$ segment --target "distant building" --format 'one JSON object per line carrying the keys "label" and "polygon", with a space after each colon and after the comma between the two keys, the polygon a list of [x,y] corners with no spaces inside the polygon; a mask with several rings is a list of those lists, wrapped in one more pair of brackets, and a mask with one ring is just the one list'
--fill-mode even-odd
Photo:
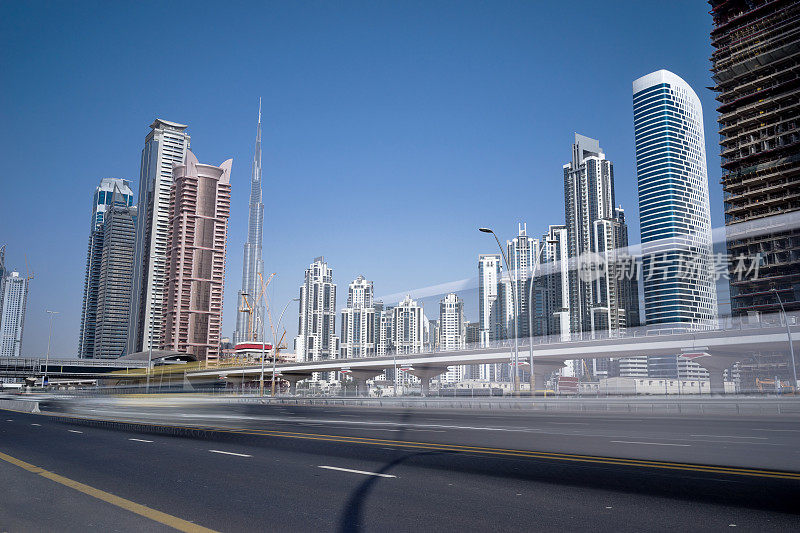
{"label": "distant building", "polygon": [[[439,350],[458,350],[466,348],[466,336],[467,324],[464,318],[464,304],[462,299],[454,293],[448,293],[439,303]],[[465,365],[455,365],[448,368],[447,372],[440,376],[439,381],[443,383],[457,383],[463,380],[465,376]]]}
{"label": "distant building", "polygon": [[341,358],[364,357],[372,357],[377,355],[377,340],[379,335],[380,321],[380,314],[373,305],[373,282],[366,280],[364,276],[360,275],[348,286],[348,294],[347,307],[342,310],[342,316],[340,342],[340,354]]}
{"label": "distant building", "polygon": [[20,275],[18,271],[10,271],[3,278],[2,308],[0,314],[0,357],[20,357],[22,344],[28,291],[28,278]]}
{"label": "distant building", "polygon": [[614,175],[612,162],[607,159],[597,140],[576,133],[572,151],[572,161],[563,166],[564,180],[567,245],[569,261],[569,295],[571,332],[624,331],[629,325],[638,325],[638,297],[631,301],[627,295],[631,281],[629,276],[624,284],[618,279],[617,272],[623,268],[621,254],[628,245],[627,230],[623,210],[615,207]]}
{"label": "distant building", "polygon": [[392,344],[397,354],[410,354],[423,352],[425,339],[429,326],[422,306],[408,296],[393,309],[392,326]]}
{"label": "distant building", "polygon": [[228,223],[231,193],[230,179],[232,160],[226,160],[219,167],[200,163],[191,151],[186,152],[186,164],[174,165],[168,222],[166,283],[167,287],[165,320],[162,334],[162,349],[174,350],[195,355],[199,361],[215,361],[219,359]]}
{"label": "distant building", "polygon": [[129,206],[133,196],[122,192],[118,187],[113,191],[110,204],[106,208],[101,228],[102,240],[99,274],[97,282],[96,323],[92,358],[117,358],[126,354],[129,317],[135,249],[135,229],[136,207]]}
{"label": "distant building", "polygon": [[680,77],[666,70],[659,70],[633,81],[633,102],[644,284],[646,324],[663,324],[665,328],[695,330],[717,327],[717,299],[712,260],[712,236],[702,108],[700,100],[692,88]]}
{"label": "distant building", "polygon": [[454,293],[448,293],[439,303],[439,319],[438,324],[440,329],[439,336],[439,348],[442,350],[455,350],[464,349],[466,345],[466,330],[467,324],[464,318],[464,304],[462,299]]}
{"label": "distant building", "polygon": [[[86,358],[94,357],[97,320],[100,273],[103,250],[103,224],[105,214],[112,204],[112,198],[115,192],[120,196],[125,206],[133,206],[133,193],[128,180],[113,178],[103,178],[93,194],[85,275],[79,339],[78,356]],[[125,318],[127,330],[129,310],[125,310],[121,315]],[[126,276],[132,279],[132,272]],[[133,257],[129,263],[133,266]],[[127,331],[124,336],[127,342]],[[135,233],[133,239],[135,247]]]}
{"label": "distant building", "polygon": [[508,275],[510,283],[514,283],[517,301],[516,305],[507,305],[508,312],[506,316],[506,329],[511,336],[515,334],[519,338],[525,338],[531,336],[530,329],[532,323],[530,298],[532,294],[533,270],[540,257],[540,244],[538,240],[527,235],[527,227],[524,223],[518,225],[518,235],[514,239],[507,241],[507,257],[511,271]]}
{"label": "distant building", "polygon": [[542,238],[544,248],[541,271],[541,278],[537,280],[537,290],[540,294],[541,304],[536,308],[541,309],[540,320],[542,335],[557,335],[565,340],[569,339],[571,307],[570,303],[568,251],[566,226],[560,225],[550,225],[547,233]]}
{"label": "distant building", "polygon": [[468,322],[466,325],[466,341],[467,347],[472,347],[470,348],[478,347],[480,343],[480,324],[477,322]]}
{"label": "distant building", "polygon": [[151,130],[147,136],[142,154],[139,188],[136,247],[133,288],[128,337],[128,354],[148,350],[152,344],[155,349],[161,344],[166,306],[168,240],[170,211],[170,198],[173,179],[173,166],[183,164],[190,145],[190,137],[186,131],[187,126],[157,118],[151,125]]}
{"label": "distant building", "polygon": [[[312,361],[338,358],[339,353],[339,340],[336,334],[335,322],[336,314],[336,286],[333,281],[333,272],[321,255],[306,269],[304,282],[300,289],[298,335],[295,339],[294,348],[299,362]],[[328,380],[328,375],[322,375],[321,380]]]}
{"label": "distant building", "polygon": [[233,343],[250,342],[261,339],[261,330],[259,326],[265,319],[263,301],[259,299],[261,287],[259,276],[263,277],[264,267],[262,247],[263,239],[263,229],[264,207],[262,196],[261,139],[261,110],[259,101],[259,112],[257,130],[252,168],[249,206],[247,239],[244,245],[242,284],[238,297],[236,327]]}
{"label": "distant building", "polygon": [[502,260],[500,254],[481,254],[478,259],[479,318],[480,338],[480,346],[488,346],[494,341],[502,338],[501,314],[498,290],[502,269]]}

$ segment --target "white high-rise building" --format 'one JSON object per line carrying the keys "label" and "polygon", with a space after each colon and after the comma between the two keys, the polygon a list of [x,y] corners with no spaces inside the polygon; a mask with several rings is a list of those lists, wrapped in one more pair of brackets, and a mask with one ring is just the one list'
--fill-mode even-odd
{"label": "white high-rise building", "polygon": [[633,102],[643,267],[646,324],[663,324],[668,328],[705,329],[716,327],[717,300],[712,261],[712,236],[702,108],[700,100],[692,88],[680,77],[666,70],[659,70],[633,81]]}
{"label": "white high-rise building", "polygon": [[425,345],[425,340],[429,326],[423,307],[416,301],[408,296],[393,309],[393,319],[392,343],[397,354],[409,354],[423,352]]}
{"label": "white high-rise building", "polygon": [[128,354],[149,349],[151,345],[155,349],[161,345],[166,307],[167,249],[170,208],[170,193],[173,181],[173,166],[185,163],[186,152],[190,147],[190,137],[186,131],[187,125],[156,119],[152,124],[142,152],[136,230],[136,250],[134,260],[134,276],[128,337]]}
{"label": "white high-rise building", "polygon": [[[296,355],[298,361],[313,361],[337,358],[339,353],[338,338],[335,333],[336,303],[336,286],[333,281],[332,269],[328,267],[323,257],[319,256],[306,270],[304,283],[300,290],[298,335],[295,340],[294,347]],[[327,381],[327,375],[320,378]]]}
{"label": "white high-rise building", "polygon": [[[565,211],[569,265],[570,316],[572,332],[622,331],[629,325],[638,325],[638,299],[626,299],[628,290],[618,285],[615,274],[617,269],[617,250],[627,248],[627,230],[623,211],[616,207],[615,201],[613,164],[606,157],[598,141],[576,133],[572,151],[572,161],[563,166],[565,198]],[[635,309],[629,309],[629,305],[635,305]]]}
{"label": "white high-rise building", "polygon": [[502,270],[502,260],[500,254],[481,254],[478,259],[479,318],[480,338],[480,346],[487,346],[493,341],[501,338],[501,318],[498,291],[499,283]]}
{"label": "white high-rise building", "polygon": [[511,271],[509,275],[509,281],[514,283],[517,301],[515,305],[507,306],[507,314],[506,327],[509,337],[515,333],[518,338],[525,338],[530,335],[531,317],[529,316],[532,278],[533,269],[540,254],[540,244],[537,239],[527,236],[527,224],[518,224],[518,236],[507,242],[507,257]]}
{"label": "white high-rise building", "polygon": [[448,293],[440,302],[439,323],[439,350],[455,350],[464,349],[466,344],[466,322],[464,318],[464,304],[462,299],[454,293]]}
{"label": "white high-rise building", "polygon": [[15,270],[4,276],[3,281],[2,306],[0,314],[0,357],[21,357],[21,352],[28,292],[28,279]]}
{"label": "white high-rise building", "polygon": [[373,282],[366,280],[363,275],[359,275],[349,286],[348,291],[347,307],[342,310],[342,317],[340,341],[340,354],[342,358],[363,357],[371,357],[377,355],[377,341],[379,337],[380,323],[380,313],[376,309],[373,303]]}
{"label": "white high-rise building", "polygon": [[[455,350],[464,349],[466,345],[466,322],[464,318],[464,304],[462,299],[454,293],[449,293],[439,302],[439,318],[438,322],[439,334],[439,350]],[[465,365],[455,365],[448,368],[446,372],[439,377],[440,383],[458,383],[464,379]]]}

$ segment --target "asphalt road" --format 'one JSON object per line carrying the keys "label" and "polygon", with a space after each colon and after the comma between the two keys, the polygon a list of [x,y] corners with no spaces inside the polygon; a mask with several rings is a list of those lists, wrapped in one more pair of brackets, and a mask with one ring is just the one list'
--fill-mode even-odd
{"label": "asphalt road", "polygon": [[578,414],[472,409],[404,409],[349,407],[265,405],[222,402],[214,399],[174,396],[162,398],[93,399],[53,404],[50,409],[83,416],[144,421],[154,423],[195,425],[268,431],[286,431],[495,448],[651,460],[684,462],[731,467],[756,468],[800,472],[800,418],[789,416],[769,416],[749,417],[729,415],[675,416],[632,414]]}
{"label": "asphalt road", "polygon": [[[690,465],[673,468],[633,466],[598,457],[595,461],[475,450],[437,448],[436,442],[454,442],[469,435],[487,445],[486,435],[504,434],[504,441],[533,449],[543,442],[507,432],[455,430],[409,431],[420,425],[454,425],[451,420],[429,420],[443,413],[417,412],[410,413],[330,409],[331,425],[300,426],[323,417],[318,408],[269,408],[239,405],[230,416],[287,418],[280,422],[255,418],[249,430],[208,432],[201,438],[167,436],[149,431],[126,431],[100,428],[47,416],[0,411],[0,474],[3,496],[0,500],[0,531],[82,530],[125,531],[167,530],[166,522],[190,531],[194,524],[221,531],[477,531],[546,529],[576,531],[660,531],[688,528],[694,530],[797,531],[800,479],[704,470]],[[404,424],[409,427],[373,442],[340,420],[349,419]],[[151,414],[154,423],[170,424],[166,411],[175,412],[175,407],[133,404],[113,410]],[[498,427],[523,422],[507,413],[481,427]],[[593,431],[619,431],[615,421],[609,418],[598,424],[589,423]],[[544,439],[559,438],[565,445],[581,437],[558,430]],[[183,414],[202,415],[199,411],[217,411],[207,405],[193,409],[182,406]],[[637,422],[651,432],[665,421]],[[765,421],[762,429],[786,429],[785,424]],[[110,417],[99,411],[113,409],[95,404],[94,418]],[[770,437],[770,443],[783,446],[790,438]],[[558,416],[561,422],[582,422],[580,417]],[[697,427],[719,429],[707,420]],[[243,428],[241,417],[227,421]],[[527,427],[546,423],[528,420]],[[764,454],[775,447],[761,447]]]}

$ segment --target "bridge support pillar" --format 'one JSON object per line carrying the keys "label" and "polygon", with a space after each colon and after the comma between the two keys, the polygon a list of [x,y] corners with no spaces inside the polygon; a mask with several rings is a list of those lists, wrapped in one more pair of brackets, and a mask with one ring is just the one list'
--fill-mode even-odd
{"label": "bridge support pillar", "polygon": [[419,365],[415,365],[412,367],[407,369],[406,371],[421,380],[421,392],[422,396],[428,396],[430,391],[430,379],[448,371],[448,366]]}
{"label": "bridge support pillar", "polygon": [[382,369],[375,370],[357,369],[355,370],[351,370],[349,373],[356,385],[356,392],[358,396],[367,396],[368,394],[367,380],[372,379],[381,373]]}
{"label": "bridge support pillar", "polygon": [[706,354],[701,356],[689,357],[684,357],[697,363],[708,371],[709,376],[710,394],[725,394],[723,371],[733,366],[739,359],[731,356],[712,354]]}
{"label": "bridge support pillar", "polygon": [[299,381],[307,379],[311,377],[311,374],[283,374],[275,377],[282,379],[284,379],[289,382],[289,395],[297,395],[297,384]]}
{"label": "bridge support pillar", "polygon": [[546,387],[546,380],[553,372],[559,370],[565,366],[564,361],[539,360],[534,357],[531,373],[531,394],[533,395],[536,390],[544,390]]}

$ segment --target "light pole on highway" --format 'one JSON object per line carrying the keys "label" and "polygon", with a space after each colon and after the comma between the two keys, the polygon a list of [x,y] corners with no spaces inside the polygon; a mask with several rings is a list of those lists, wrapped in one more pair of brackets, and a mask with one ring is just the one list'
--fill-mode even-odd
{"label": "light pole on highway", "polygon": [[[532,293],[537,270],[541,263],[543,253],[546,249],[546,245],[551,244],[555,244],[559,241],[547,239],[544,243],[544,245],[540,247],[539,253],[533,266],[529,286],[528,313],[529,317],[529,363],[531,376],[533,376],[533,361],[532,346],[533,330],[532,326],[533,310],[532,306],[533,298]],[[531,396],[534,396],[533,382],[531,382]]]}
{"label": "light pole on highway", "polygon": [[774,286],[770,289],[776,296],[783,314],[786,326],[789,346],[790,356],[792,365],[793,377],[793,390],[795,394],[797,391],[797,375],[791,333],[788,317],[783,303],[778,291]]}
{"label": "light pole on highway", "polygon": [[[514,318],[514,345],[513,364],[514,368],[513,373],[513,390],[515,395],[518,395],[519,389],[519,369],[518,336],[518,325],[519,321],[518,312],[519,303],[517,298],[516,281],[518,274],[514,270],[514,277],[511,281]],[[497,236],[492,229],[485,227],[480,227],[479,231],[485,233],[489,233],[493,235],[503,258],[510,276],[512,272],[509,265],[506,254],[503,249]]]}
{"label": "light pole on highway", "polygon": [[52,327],[52,321],[55,316],[60,313],[56,311],[46,310],[46,312],[49,316],[49,328],[48,343],[47,347],[45,369],[42,383],[43,389],[46,385],[48,380],[48,371],[50,351],[51,347]]}

